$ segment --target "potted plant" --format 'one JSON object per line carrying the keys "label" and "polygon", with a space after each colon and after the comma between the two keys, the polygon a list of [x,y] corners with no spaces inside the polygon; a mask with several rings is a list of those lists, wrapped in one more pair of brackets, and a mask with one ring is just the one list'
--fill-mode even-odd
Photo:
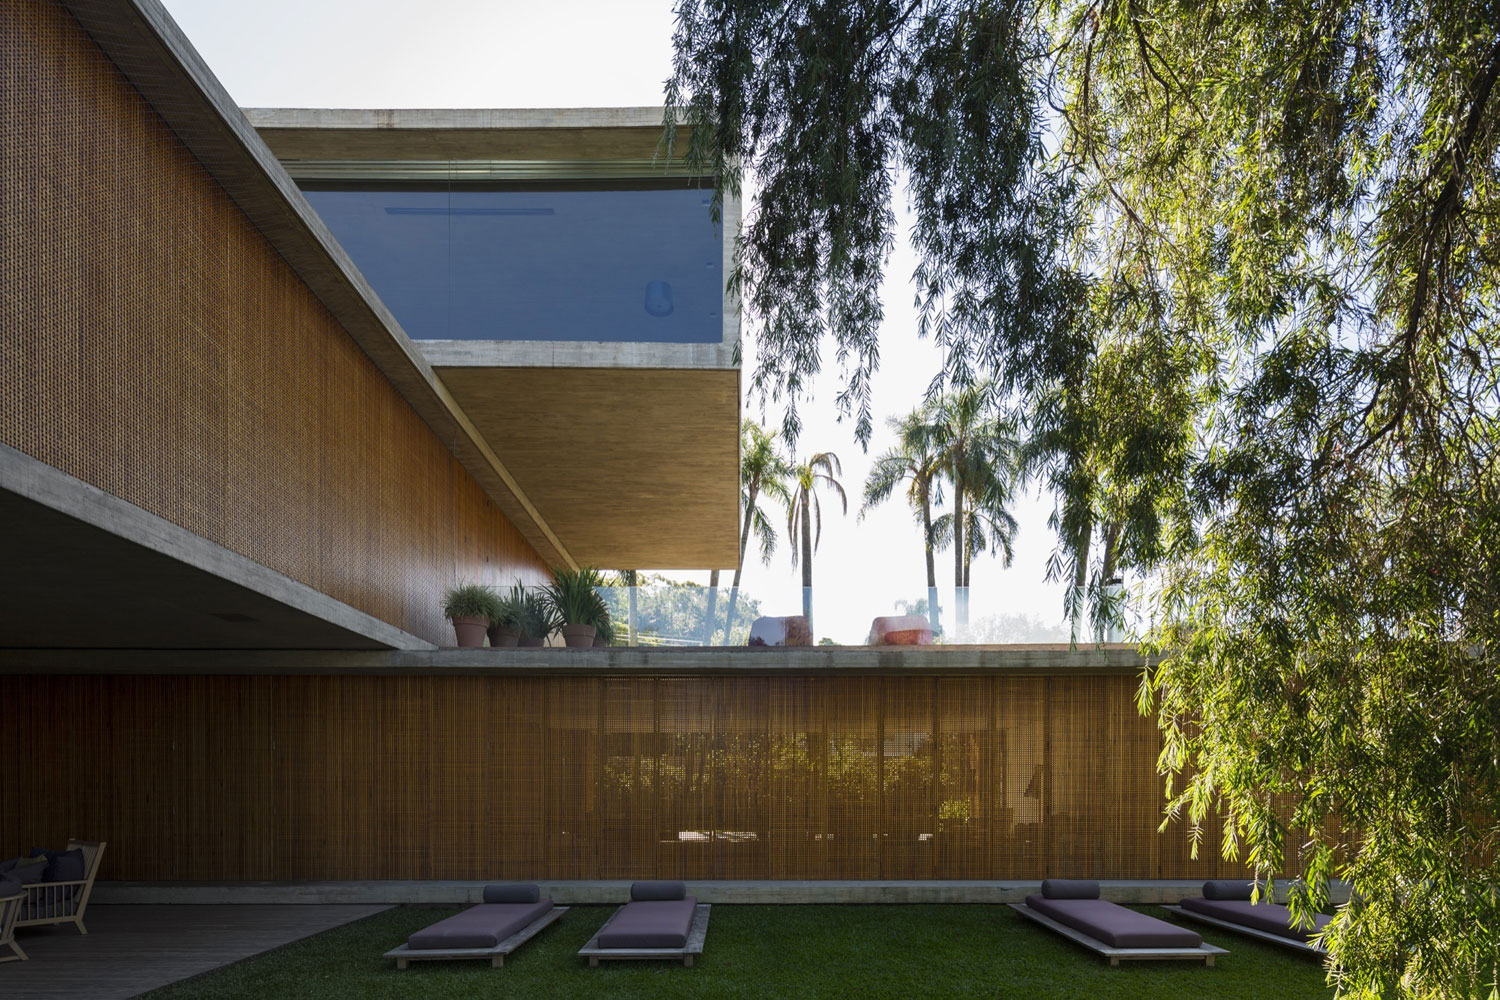
{"label": "potted plant", "polygon": [[454,625],[458,646],[464,648],[482,647],[492,618],[498,610],[498,597],[491,588],[476,583],[458,585],[444,594],[444,613]]}
{"label": "potted plant", "polygon": [[522,621],[526,613],[524,589],[518,581],[507,594],[498,596],[495,614],[491,619],[488,632],[491,647],[516,647],[519,643]]}
{"label": "potted plant", "polygon": [[611,616],[606,612],[602,620],[596,624],[597,633],[592,644],[596,647],[603,647],[615,644],[617,637],[616,630]]}
{"label": "potted plant", "polygon": [[554,570],[554,581],[544,589],[544,599],[560,622],[566,644],[570,647],[593,647],[600,623],[608,619],[607,608],[597,589],[604,583],[597,569],[585,567],[576,570],[562,569]]}
{"label": "potted plant", "polygon": [[558,629],[558,622],[553,611],[543,595],[535,590],[528,591],[518,582],[512,589],[509,596],[517,605],[516,629],[519,635],[518,645],[522,647],[539,647],[544,645],[548,636]]}

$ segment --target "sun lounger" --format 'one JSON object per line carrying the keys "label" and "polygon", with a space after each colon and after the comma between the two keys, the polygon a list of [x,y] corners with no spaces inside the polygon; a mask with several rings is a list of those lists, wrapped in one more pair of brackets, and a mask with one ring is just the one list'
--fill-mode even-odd
{"label": "sun lounger", "polygon": [[484,902],[429,926],[411,935],[406,943],[386,953],[384,957],[395,959],[397,969],[406,969],[411,961],[477,959],[488,959],[494,968],[502,967],[504,958],[564,914],[568,908],[555,906],[550,898],[542,897],[535,884],[487,885],[483,895]]}
{"label": "sun lounger", "polygon": [[616,911],[578,954],[589,959],[590,966],[597,966],[601,960],[681,959],[688,968],[693,965],[695,957],[703,952],[711,904],[702,904],[687,894],[683,882],[638,882],[632,885],[630,901]]}
{"label": "sun lounger", "polygon": [[1197,933],[1101,899],[1097,882],[1049,879],[1043,881],[1041,894],[1028,895],[1025,904],[1010,904],[1022,915],[1108,958],[1110,965],[1115,966],[1123,960],[1201,960],[1211,967],[1216,956],[1229,953],[1223,949],[1204,943]]}
{"label": "sun lounger", "polygon": [[1312,927],[1293,925],[1291,911],[1286,907],[1267,901],[1252,903],[1253,882],[1241,880],[1215,880],[1204,883],[1203,896],[1184,898],[1179,906],[1167,906],[1167,910],[1178,916],[1254,938],[1319,958],[1326,957],[1326,951],[1311,940],[1326,927],[1332,917],[1318,914]]}

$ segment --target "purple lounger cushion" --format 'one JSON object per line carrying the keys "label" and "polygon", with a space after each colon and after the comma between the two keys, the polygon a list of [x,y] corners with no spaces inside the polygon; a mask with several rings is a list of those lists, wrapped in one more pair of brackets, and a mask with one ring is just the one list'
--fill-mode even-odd
{"label": "purple lounger cushion", "polygon": [[631,901],[646,901],[679,900],[686,898],[686,885],[683,881],[667,880],[649,880],[633,882],[631,889]]}
{"label": "purple lounger cushion", "polygon": [[678,900],[636,901],[626,904],[597,936],[597,947],[607,949],[672,949],[685,947],[697,903],[696,898],[690,896]]}
{"label": "purple lounger cushion", "polygon": [[554,905],[550,898],[542,898],[533,903],[514,903],[480,904],[436,923],[410,936],[407,947],[418,950],[445,949],[474,949],[493,948],[510,936],[551,911]]}
{"label": "purple lounger cushion", "polygon": [[1251,900],[1256,883],[1244,880],[1210,880],[1203,883],[1203,897],[1210,900]]}
{"label": "purple lounger cushion", "polygon": [[1182,899],[1181,905],[1185,908],[1215,918],[1291,939],[1305,942],[1324,929],[1332,918],[1324,913],[1316,916],[1316,924],[1313,928],[1292,926],[1290,910],[1286,907],[1271,903],[1252,903],[1247,900],[1219,900],[1196,897]]}
{"label": "purple lounger cushion", "polygon": [[1044,879],[1041,886],[1043,896],[1050,899],[1098,899],[1100,895],[1099,883],[1095,880],[1051,879]]}
{"label": "purple lounger cushion", "polygon": [[1118,948],[1196,948],[1201,946],[1203,938],[1197,933],[1101,899],[1049,899],[1039,894],[1027,895],[1026,903],[1031,909],[1077,930],[1107,945]]}

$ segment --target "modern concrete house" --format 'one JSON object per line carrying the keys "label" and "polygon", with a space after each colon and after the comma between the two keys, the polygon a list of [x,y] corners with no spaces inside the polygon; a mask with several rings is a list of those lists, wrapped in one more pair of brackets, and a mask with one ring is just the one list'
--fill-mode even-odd
{"label": "modern concrete house", "polygon": [[684,878],[722,883],[701,898],[827,898],[795,881],[847,879],[846,898],[881,898],[876,881],[945,882],[898,898],[1022,898],[1015,881],[1055,874],[1128,880],[1197,879],[1235,872],[1208,851],[1195,861],[1179,828],[1160,834],[1159,735],[1132,703],[1140,657],[1126,648],[454,649],[441,594],[456,581],[543,583],[555,566],[732,568],[738,553],[739,309],[723,292],[740,206],[712,218],[711,184],[662,146],[661,110],[463,111],[240,110],[155,0],[0,0],[0,706],[0,846],[108,840],[97,901],[190,897],[227,882],[262,882],[245,901],[315,892],[323,899],[458,899],[452,880]]}

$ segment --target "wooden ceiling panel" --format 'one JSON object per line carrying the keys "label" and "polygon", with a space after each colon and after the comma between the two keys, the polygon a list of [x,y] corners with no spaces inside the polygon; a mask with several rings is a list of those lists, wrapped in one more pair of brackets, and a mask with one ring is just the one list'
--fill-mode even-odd
{"label": "wooden ceiling panel", "polygon": [[736,565],[738,542],[738,438],[740,386],[738,370],[444,367],[435,370],[454,398],[578,563],[609,568],[720,569]]}

